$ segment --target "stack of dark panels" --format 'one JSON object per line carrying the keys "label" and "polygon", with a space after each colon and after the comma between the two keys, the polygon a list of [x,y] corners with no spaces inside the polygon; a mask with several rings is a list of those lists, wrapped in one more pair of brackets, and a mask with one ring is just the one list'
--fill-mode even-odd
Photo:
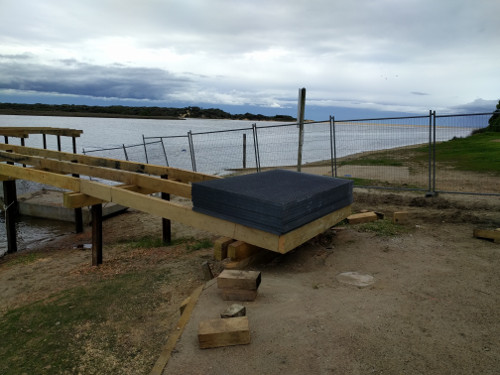
{"label": "stack of dark panels", "polygon": [[226,220],[280,235],[288,232],[332,212],[351,204],[353,200],[352,192],[353,182],[349,180],[340,179],[282,170],[274,170],[266,172],[201,182],[192,184],[192,192],[193,210]]}

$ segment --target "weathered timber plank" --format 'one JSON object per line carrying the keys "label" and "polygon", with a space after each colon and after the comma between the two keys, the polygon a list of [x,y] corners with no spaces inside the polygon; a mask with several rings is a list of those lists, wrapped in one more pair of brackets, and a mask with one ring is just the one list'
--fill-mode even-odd
{"label": "weathered timber plank", "polygon": [[261,281],[261,272],[255,271],[228,270],[227,270],[223,270],[217,278],[217,284],[218,288],[225,289],[236,289],[253,290],[257,290],[260,285]]}
{"label": "weathered timber plank", "polygon": [[37,170],[30,168],[25,168],[18,166],[3,164],[0,163],[0,175],[5,175],[10,177],[38,182],[40,183],[54,186],[69,190],[78,191],[79,187],[80,179],[55,173]]}
{"label": "weathered timber plank", "polygon": [[0,127],[0,135],[4,135],[13,136],[12,134],[24,133],[27,134],[39,134],[56,135],[72,137],[78,137],[84,132],[81,130],[65,128],[45,127]]}
{"label": "weathered timber plank", "polygon": [[158,176],[168,175],[170,179],[176,180],[182,182],[196,182],[220,178],[221,177],[196,172],[188,171],[176,168],[141,163],[116,159],[95,157],[91,156],[36,148],[6,144],[0,143],[0,150],[9,151],[30,156],[38,156],[63,161],[74,161],[78,163],[134,172],[141,173],[145,173]]}
{"label": "weathered timber plank", "polygon": [[234,345],[246,344],[250,344],[250,335],[248,318],[246,317],[239,317],[223,319],[215,319],[200,322],[198,331],[199,347],[203,349],[210,348]]}
{"label": "weathered timber plank", "polygon": [[[100,203],[104,203],[105,201],[82,193],[72,192],[67,192],[63,194],[63,205],[68,208],[79,208],[89,206]],[[120,188],[141,193],[142,194],[149,194],[154,193],[154,191],[133,185],[119,185]]]}
{"label": "weathered timber plank", "polygon": [[104,167],[90,166],[82,164],[65,161],[53,160],[40,157],[23,155],[16,153],[11,153],[0,150],[0,158],[9,161],[31,165],[37,168],[60,173],[73,173],[115,181],[135,185],[149,189],[155,192],[163,192],[188,198],[191,198],[191,186],[187,184],[170,180],[163,179],[133,172],[112,169]]}

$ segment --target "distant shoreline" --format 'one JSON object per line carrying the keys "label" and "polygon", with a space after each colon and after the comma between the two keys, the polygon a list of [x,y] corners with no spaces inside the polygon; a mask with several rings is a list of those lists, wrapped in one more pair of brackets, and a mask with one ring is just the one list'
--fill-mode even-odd
{"label": "distant shoreline", "polygon": [[182,118],[170,116],[150,116],[132,115],[120,114],[98,113],[71,112],[57,111],[52,112],[50,111],[20,111],[0,110],[0,115],[39,116],[71,117],[79,117],[102,118],[120,118],[143,119],[148,119],[171,120],[183,120],[186,118]]}
{"label": "distant shoreline", "polygon": [[29,104],[7,103],[0,103],[0,115],[44,116],[79,117],[110,118],[156,119],[161,120],[183,120],[187,118],[194,119],[217,119],[259,121],[294,122],[297,120],[291,116],[285,115],[266,116],[259,114],[255,115],[250,113],[240,114],[232,114],[216,108],[210,108],[206,109],[194,106],[181,108],[159,107],[140,107],[118,106],[103,106],[69,105]]}

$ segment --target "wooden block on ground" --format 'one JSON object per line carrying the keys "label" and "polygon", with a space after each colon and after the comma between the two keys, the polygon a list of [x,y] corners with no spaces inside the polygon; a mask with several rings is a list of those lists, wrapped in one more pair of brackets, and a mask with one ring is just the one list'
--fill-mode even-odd
{"label": "wooden block on ground", "polygon": [[351,224],[357,224],[375,221],[379,218],[375,212],[366,212],[364,213],[353,214],[347,217],[348,223]]}
{"label": "wooden block on ground", "polygon": [[225,289],[234,289],[253,290],[257,290],[261,282],[261,273],[257,271],[230,270],[229,270],[223,270],[217,278],[217,282],[218,288]]}
{"label": "wooden block on ground", "polygon": [[221,289],[221,291],[222,299],[226,301],[231,301],[250,302],[255,300],[257,296],[257,290],[234,289]]}
{"label": "wooden block on ground", "polygon": [[500,243],[500,231],[496,230],[475,229],[474,228],[473,235],[474,237],[479,238],[485,239],[492,240],[496,243]]}
{"label": "wooden block on ground", "polygon": [[221,312],[221,318],[225,319],[226,318],[238,317],[242,316],[246,316],[246,310],[245,306],[238,304],[233,304],[227,308],[222,314]]}
{"label": "wooden block on ground", "polygon": [[393,223],[396,224],[404,224],[408,222],[409,215],[408,211],[400,211],[398,212],[394,212],[393,215]]}
{"label": "wooden block on ground", "polygon": [[228,245],[236,241],[231,238],[227,237],[220,237],[215,241],[214,246],[214,256],[215,260],[219,260],[220,261],[228,257],[227,252],[228,249]]}
{"label": "wooden block on ground", "polygon": [[250,342],[250,335],[248,318],[246,317],[238,317],[223,319],[218,319],[203,321],[199,323],[198,333],[199,347],[202,349],[211,348],[234,345],[249,344]]}
{"label": "wooden block on ground", "polygon": [[262,249],[258,247],[247,243],[242,241],[236,241],[228,245],[227,255],[231,260],[236,261],[241,260],[247,258],[261,250]]}

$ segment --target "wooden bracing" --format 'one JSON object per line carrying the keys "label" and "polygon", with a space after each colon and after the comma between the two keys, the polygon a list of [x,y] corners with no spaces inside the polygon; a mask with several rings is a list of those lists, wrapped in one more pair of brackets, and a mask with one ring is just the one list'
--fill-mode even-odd
{"label": "wooden bracing", "polygon": [[[341,209],[283,235],[277,235],[193,211],[191,207],[159,198],[149,194],[162,193],[191,198],[191,183],[219,178],[215,176],[168,167],[56,151],[5,144],[0,144],[0,179],[23,179],[41,183],[68,190],[64,195],[64,206],[71,208],[82,207],[107,202],[112,202],[204,230],[246,242],[275,252],[286,253],[342,220],[350,214],[350,206]],[[92,180],[88,177],[104,179],[114,183],[109,184]],[[76,173],[80,177],[72,177]],[[17,163],[12,165],[4,162]]]}

